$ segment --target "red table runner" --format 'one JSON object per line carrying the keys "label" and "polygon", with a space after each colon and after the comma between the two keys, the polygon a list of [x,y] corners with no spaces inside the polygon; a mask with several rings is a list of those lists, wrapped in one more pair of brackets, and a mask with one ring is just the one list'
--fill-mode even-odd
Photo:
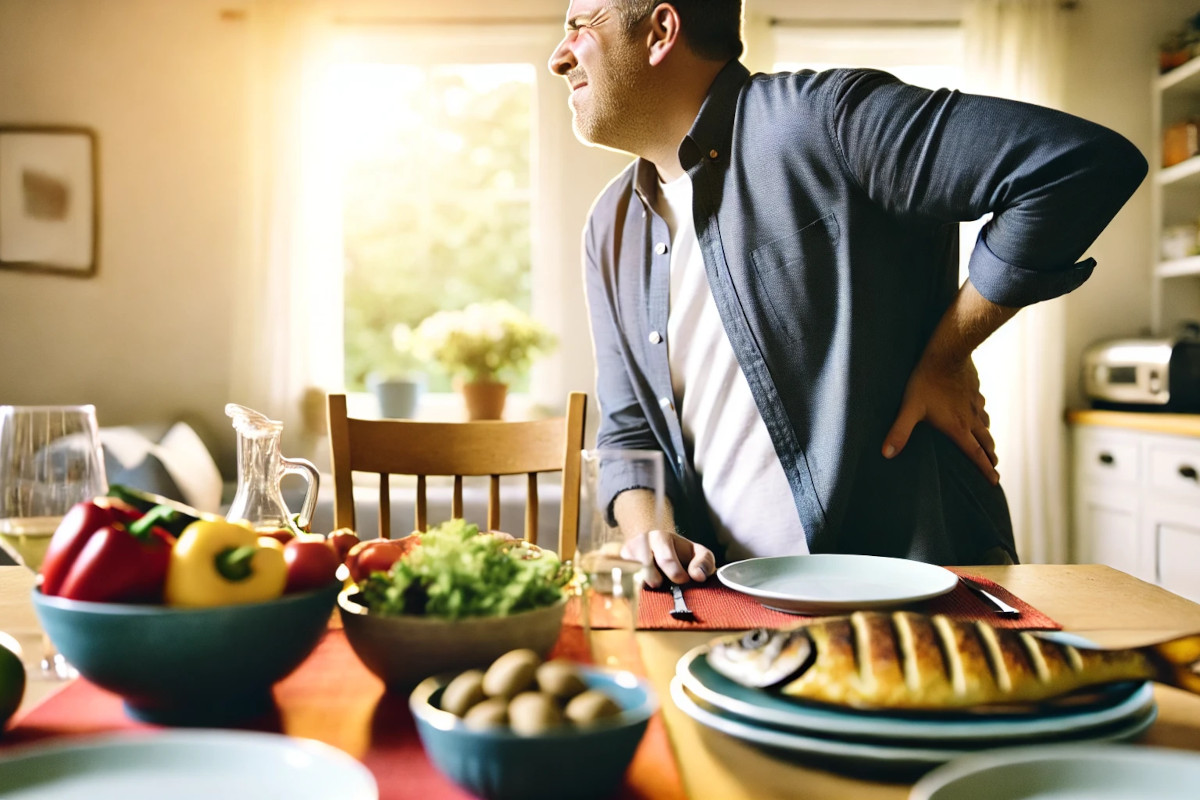
{"label": "red table runner", "polygon": [[[693,621],[676,619],[670,616],[673,600],[669,592],[642,589],[638,605],[638,628],[646,630],[737,630],[761,627],[785,627],[797,625],[816,616],[785,613],[765,608],[754,598],[730,589],[713,577],[703,584],[685,586],[685,598],[695,617]],[[1020,617],[999,616],[982,600],[961,584],[945,595],[905,607],[912,610],[933,614],[946,614],[961,619],[985,621],[998,628],[1033,630],[1062,630],[1060,624],[994,582],[958,569],[951,570],[974,580],[991,593],[1020,610]],[[597,596],[591,604],[591,625],[598,629],[615,627],[601,600]],[[567,609],[567,624],[580,624],[579,606],[573,602]]]}
{"label": "red table runner", "polygon": [[[442,776],[426,758],[408,704],[407,693],[384,693],[383,684],[357,659],[341,630],[331,629],[303,665],[275,686],[276,711],[240,725],[238,729],[274,732],[320,740],[345,750],[363,762],[377,779],[381,800],[416,798],[423,800],[469,800],[472,796]],[[160,730],[158,726],[136,722],[126,715],[119,697],[79,678],[29,711],[0,740],[0,752],[4,747],[52,738],[137,730]],[[660,711],[653,716],[617,797],[674,800],[686,798]],[[565,625],[552,654],[578,661],[588,661],[581,628]]]}

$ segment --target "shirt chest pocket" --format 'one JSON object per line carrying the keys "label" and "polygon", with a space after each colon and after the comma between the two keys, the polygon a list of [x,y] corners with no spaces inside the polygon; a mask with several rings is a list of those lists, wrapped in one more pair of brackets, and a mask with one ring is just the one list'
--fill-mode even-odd
{"label": "shirt chest pocket", "polygon": [[836,313],[837,265],[836,245],[840,234],[840,228],[834,215],[828,214],[802,227],[794,234],[765,244],[752,252],[751,259],[754,271],[752,288],[758,307],[764,311],[774,329],[767,334],[772,338],[800,339],[812,337],[814,333],[829,326],[818,324],[820,320],[831,320]]}

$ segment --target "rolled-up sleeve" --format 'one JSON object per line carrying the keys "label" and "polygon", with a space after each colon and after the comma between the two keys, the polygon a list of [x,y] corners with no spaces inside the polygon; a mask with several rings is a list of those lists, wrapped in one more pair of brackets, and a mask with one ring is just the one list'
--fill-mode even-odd
{"label": "rolled-up sleeve", "polygon": [[1066,113],[1026,103],[947,90],[931,91],[903,83],[887,73],[865,70],[838,71],[829,86],[830,134],[847,170],[868,195],[892,214],[948,222],[971,221],[992,213],[981,233],[969,263],[970,280],[985,298],[1002,306],[1019,307],[1060,295],[1077,288],[1089,277],[1096,262],[1079,259],[1146,177],[1147,160],[1126,138],[1104,127]]}

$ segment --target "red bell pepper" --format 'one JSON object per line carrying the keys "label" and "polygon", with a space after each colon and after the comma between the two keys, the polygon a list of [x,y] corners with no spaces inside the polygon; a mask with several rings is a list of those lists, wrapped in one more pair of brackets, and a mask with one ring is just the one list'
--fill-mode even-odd
{"label": "red bell pepper", "polygon": [[51,538],[41,569],[41,591],[47,595],[58,595],[71,568],[90,537],[97,531],[113,523],[124,524],[135,521],[141,516],[141,512],[131,505],[119,499],[102,496],[75,504],[66,514]]}
{"label": "red bell pepper", "polygon": [[165,507],[157,507],[140,518],[127,524],[115,522],[98,530],[89,538],[77,557],[61,587],[60,596],[68,599],[101,602],[151,602],[161,600],[171,553],[176,538],[157,524],[172,511]]}

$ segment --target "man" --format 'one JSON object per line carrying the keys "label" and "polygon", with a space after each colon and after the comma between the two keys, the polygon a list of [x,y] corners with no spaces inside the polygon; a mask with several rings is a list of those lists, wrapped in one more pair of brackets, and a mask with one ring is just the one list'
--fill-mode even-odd
{"label": "man", "polygon": [[[572,0],[565,33],[548,66],[568,81],[577,137],[640,157],[597,198],[584,235],[585,281],[596,356],[600,447],[660,449],[666,456],[670,518],[655,519],[646,493],[633,478],[616,491],[611,513],[633,536],[625,550],[656,565],[670,581],[702,580],[714,571],[717,551],[725,558],[812,552],[850,552],[905,557],[946,564],[1012,562],[1017,555],[971,352],[1020,307],[1071,291],[1089,277],[1095,261],[1075,263],[1143,179],[1147,162],[1125,138],[1084,120],[1027,104],[909,86],[882,72],[862,70],[751,76],[740,63],[740,0]],[[992,214],[972,252],[968,280],[957,288],[957,222]]]}

